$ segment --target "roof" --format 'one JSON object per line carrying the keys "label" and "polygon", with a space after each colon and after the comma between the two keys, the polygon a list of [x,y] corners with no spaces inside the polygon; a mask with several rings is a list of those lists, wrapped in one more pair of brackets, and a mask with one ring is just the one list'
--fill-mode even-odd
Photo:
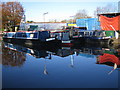
{"label": "roof", "polygon": [[120,15],[120,13],[104,13],[102,14],[98,14],[98,16],[101,15],[116,15],[114,16],[119,15]]}

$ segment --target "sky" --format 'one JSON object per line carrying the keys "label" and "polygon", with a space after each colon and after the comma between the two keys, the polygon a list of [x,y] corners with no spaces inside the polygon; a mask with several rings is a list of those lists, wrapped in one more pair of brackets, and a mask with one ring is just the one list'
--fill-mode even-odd
{"label": "sky", "polygon": [[[89,0],[89,3],[88,0],[58,0],[60,1],[56,0],[16,0],[19,1],[21,3],[24,8],[26,17],[26,21],[30,20],[28,21],[42,22],[44,21],[43,14],[44,13],[48,12],[49,13],[45,15],[45,20],[46,22],[51,20],[55,20],[60,21],[66,19],[71,19],[73,18],[69,16],[74,16],[78,11],[79,10],[85,9],[86,10],[88,15],[93,17],[94,16],[94,12],[96,8],[96,7],[100,6],[104,6],[108,4],[112,4],[117,5],[117,2],[120,0]],[[8,0],[4,0],[4,1],[8,1]],[[13,1],[11,0],[9,0],[9,1]]]}

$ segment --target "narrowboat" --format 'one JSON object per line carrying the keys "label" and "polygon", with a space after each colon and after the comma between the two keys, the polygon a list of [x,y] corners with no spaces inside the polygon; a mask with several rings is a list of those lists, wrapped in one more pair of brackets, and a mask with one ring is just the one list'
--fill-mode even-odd
{"label": "narrowboat", "polygon": [[118,33],[114,31],[112,31],[108,30],[110,31],[100,30],[95,31],[94,29],[94,31],[92,30],[88,31],[90,30],[82,30],[84,31],[79,31],[79,34],[74,36],[73,35],[73,40],[77,40],[81,41],[85,43],[91,43],[95,44],[93,43],[104,44],[112,44],[111,38],[113,38],[118,39],[119,35]]}
{"label": "narrowboat", "polygon": [[58,39],[57,41],[55,37],[50,37],[50,32],[48,31],[19,31],[17,32],[4,32],[3,39],[4,41],[9,42],[20,44],[34,45],[45,44],[49,44],[54,42],[54,45],[56,43],[57,45],[59,41]]}
{"label": "narrowboat", "polygon": [[72,39],[72,36],[77,34],[75,33],[78,32],[75,28],[74,30],[74,27],[68,26],[64,26],[63,29],[54,31],[51,31],[51,37],[57,37],[55,38],[61,41],[61,45],[64,46],[68,46],[66,47],[73,46],[74,42]]}
{"label": "narrowboat", "polygon": [[[26,18],[24,14],[23,16],[20,23],[19,31],[15,32],[4,32],[3,39],[4,41],[9,42],[20,44],[23,43],[21,44],[34,45],[40,45],[40,44],[44,46],[44,44],[50,45],[50,44],[54,45],[58,45],[61,44],[61,40],[56,39],[58,38],[52,37],[51,37],[50,33],[51,35],[51,33],[49,29],[54,28],[56,28],[53,26],[57,26],[57,28],[61,27],[58,25],[58,23],[53,24],[53,22],[51,26],[51,23],[46,25],[45,23],[41,23],[40,25],[35,23],[31,24],[26,24],[26,20],[25,20]],[[63,25],[65,24],[63,23],[62,23]]]}
{"label": "narrowboat", "polygon": [[[100,43],[104,44],[102,43],[113,44],[120,44],[120,37],[118,32],[120,32],[120,13],[105,13],[103,14],[98,14],[98,18],[91,18],[77,19],[76,21],[76,25],[79,27],[84,27],[84,28],[79,30],[79,34],[74,36],[73,35],[73,39],[79,42],[82,41],[83,44],[83,42],[86,43],[94,43],[92,44],[98,43],[98,44]],[[84,29],[85,28],[87,29]]]}

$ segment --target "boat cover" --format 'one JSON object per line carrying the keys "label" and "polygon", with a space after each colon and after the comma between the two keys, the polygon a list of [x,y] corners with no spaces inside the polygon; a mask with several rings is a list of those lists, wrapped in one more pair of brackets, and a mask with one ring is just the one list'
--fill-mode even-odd
{"label": "boat cover", "polygon": [[100,25],[102,30],[118,30],[116,31],[120,30],[120,15],[113,17],[109,18],[111,17],[105,17],[107,16],[100,15]]}

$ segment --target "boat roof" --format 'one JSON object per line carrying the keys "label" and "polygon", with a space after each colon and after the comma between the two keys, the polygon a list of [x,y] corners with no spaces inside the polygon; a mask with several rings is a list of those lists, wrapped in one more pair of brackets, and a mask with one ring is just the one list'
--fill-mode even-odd
{"label": "boat roof", "polygon": [[98,16],[103,15],[114,15],[112,16],[116,15],[114,16],[119,15],[120,15],[120,13],[104,13],[102,14],[98,14]]}

